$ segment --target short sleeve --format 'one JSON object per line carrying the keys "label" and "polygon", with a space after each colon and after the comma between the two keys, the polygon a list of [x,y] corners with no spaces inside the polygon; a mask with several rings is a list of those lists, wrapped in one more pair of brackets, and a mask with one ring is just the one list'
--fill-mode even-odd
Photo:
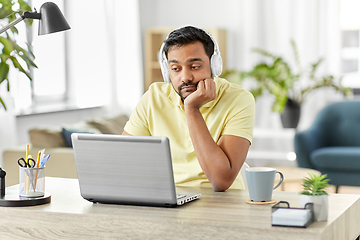
{"label": "short sleeve", "polygon": [[146,136],[150,136],[149,125],[148,116],[149,118],[149,109],[148,105],[149,103],[148,98],[149,100],[149,96],[148,92],[143,95],[143,96],[132,113],[129,119],[124,128],[125,131],[131,135]]}
{"label": "short sleeve", "polygon": [[221,135],[232,135],[244,138],[248,140],[252,143],[253,134],[253,130],[255,119],[255,101],[253,96],[250,92],[244,91],[241,96],[241,97],[236,100],[234,107],[227,121],[224,129]]}

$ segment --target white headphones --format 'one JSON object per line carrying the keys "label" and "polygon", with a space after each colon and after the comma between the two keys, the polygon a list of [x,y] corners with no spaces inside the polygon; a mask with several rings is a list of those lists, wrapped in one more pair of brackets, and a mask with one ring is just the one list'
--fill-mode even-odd
{"label": "white headphones", "polygon": [[[209,33],[202,29],[192,26],[190,26],[199,29],[205,32],[211,39],[214,44],[214,52],[211,57],[210,61],[210,65],[212,74],[214,77],[218,77],[222,72],[223,64],[221,56],[218,45],[216,41]],[[164,50],[164,46],[165,44],[163,43],[160,49],[158,57],[164,81],[169,83],[171,82],[169,73],[168,62]],[[182,27],[175,30],[177,30],[185,27]]]}

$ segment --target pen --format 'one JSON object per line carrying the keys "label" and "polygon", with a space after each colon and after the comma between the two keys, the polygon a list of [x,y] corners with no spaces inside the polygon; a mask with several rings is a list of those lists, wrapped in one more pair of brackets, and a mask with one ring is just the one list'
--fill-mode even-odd
{"label": "pen", "polygon": [[41,162],[45,156],[44,151],[45,153],[45,149],[40,150],[41,153],[40,158],[40,164]]}
{"label": "pen", "polygon": [[45,164],[48,159],[49,159],[50,155],[49,153],[43,160],[40,165],[40,168],[44,167]]}

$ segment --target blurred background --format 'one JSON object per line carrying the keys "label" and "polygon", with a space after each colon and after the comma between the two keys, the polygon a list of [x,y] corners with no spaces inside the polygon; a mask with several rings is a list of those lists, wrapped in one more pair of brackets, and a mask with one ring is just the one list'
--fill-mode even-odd
{"label": "blurred background", "polygon": [[[222,53],[226,63],[225,70],[249,71],[258,63],[266,61],[264,57],[253,52],[252,48],[260,48],[282,57],[294,72],[307,69],[320,58],[324,59],[318,71],[318,75],[331,75],[337,78],[343,77],[343,85],[352,89],[355,100],[360,86],[359,69],[360,45],[359,36],[360,16],[356,11],[360,6],[360,2],[356,0],[186,0],[179,1],[170,0],[55,0],[72,28],[68,31],[37,37],[37,22],[28,30],[23,22],[16,26],[19,30],[18,43],[24,46],[28,43],[32,47],[38,69],[32,69],[33,81],[29,81],[25,75],[12,70],[10,75],[11,91],[7,93],[5,84],[0,84],[0,93],[9,110],[0,109],[0,151],[13,146],[24,146],[30,142],[28,132],[31,128],[41,126],[58,126],[64,124],[71,124],[100,116],[110,117],[121,114],[130,114],[146,89],[147,53],[151,49],[156,52],[161,48],[159,44],[149,45],[149,30],[156,33],[156,29],[162,29],[160,36],[165,39],[168,29],[174,29],[186,25],[193,25],[207,29],[224,29],[226,50]],[[270,94],[265,93],[256,100],[256,123],[254,131],[254,141],[247,160],[251,165],[265,165],[296,166],[293,144],[293,139],[295,132],[309,127],[320,109],[333,102],[346,100],[343,95],[327,87],[311,93],[302,104],[300,121],[297,129],[282,127],[279,113],[271,110],[274,97]],[[292,38],[297,45],[300,63],[303,68],[298,70],[290,42]],[[46,1],[36,0],[28,0],[29,5],[38,9]],[[301,79],[301,84],[306,86],[309,80],[305,78]]]}

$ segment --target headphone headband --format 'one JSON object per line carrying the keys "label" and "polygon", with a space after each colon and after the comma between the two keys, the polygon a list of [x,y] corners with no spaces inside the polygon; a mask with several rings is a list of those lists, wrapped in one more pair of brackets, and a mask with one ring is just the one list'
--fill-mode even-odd
{"label": "headphone headband", "polygon": [[[196,28],[203,31],[209,36],[212,41],[214,45],[214,51],[210,59],[210,64],[212,75],[215,77],[217,77],[221,74],[222,70],[223,64],[219,48],[217,43],[215,39],[206,31],[200,28],[194,26],[190,26]],[[171,82],[169,74],[168,63],[164,50],[165,43],[164,42],[161,46],[158,57],[164,81],[167,82]],[[172,31],[172,32],[183,28],[185,28],[181,27]],[[168,39],[168,38],[171,33],[165,38]],[[186,27],[190,27],[188,26],[184,26]]]}

